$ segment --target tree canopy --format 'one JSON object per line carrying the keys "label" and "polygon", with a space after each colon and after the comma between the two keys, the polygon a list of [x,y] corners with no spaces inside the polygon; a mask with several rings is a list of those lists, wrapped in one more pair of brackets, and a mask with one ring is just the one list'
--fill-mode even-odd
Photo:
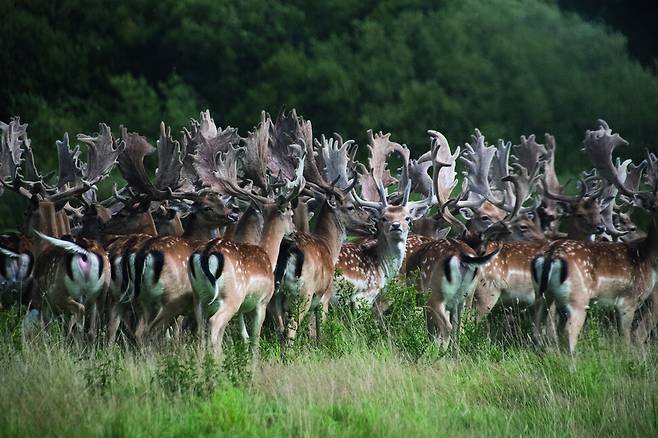
{"label": "tree canopy", "polygon": [[441,130],[453,144],[463,143],[476,126],[492,140],[502,137],[517,141],[521,134],[552,132],[558,141],[558,170],[578,172],[582,132],[601,116],[632,143],[627,155],[640,158],[645,147],[653,148],[658,132],[658,78],[628,55],[625,37],[599,24],[587,22],[575,14],[562,12],[555,1],[527,0],[440,0],[436,1],[276,0],[137,0],[129,2],[74,0],[0,0],[3,25],[0,29],[0,110],[3,121],[13,114],[30,123],[30,133],[41,167],[56,166],[54,142],[65,132],[93,132],[100,120],[116,128],[121,124],[153,138],[162,119],[177,130],[202,109],[209,108],[219,124],[237,126],[243,134],[256,123],[262,108],[276,114],[281,108],[295,108],[313,122],[315,133],[337,132],[364,143],[366,129],[390,131],[396,139],[422,151],[428,147],[427,129]]}

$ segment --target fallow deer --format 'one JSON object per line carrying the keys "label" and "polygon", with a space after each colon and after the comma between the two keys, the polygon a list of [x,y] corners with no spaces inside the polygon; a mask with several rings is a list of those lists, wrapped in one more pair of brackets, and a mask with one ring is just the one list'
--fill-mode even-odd
{"label": "fallow deer", "polygon": [[[33,305],[45,312],[63,313],[72,315],[69,327],[69,333],[75,323],[83,323],[85,314],[89,316],[91,336],[96,336],[98,300],[103,298],[110,281],[110,268],[106,252],[99,242],[81,237],[75,238],[59,238],[47,235],[35,230],[35,232],[47,245],[37,258],[34,270],[34,286],[32,296]],[[74,153],[69,150],[67,138],[60,145],[60,190],[49,198],[65,201],[75,195],[82,194],[94,186],[110,172],[124,146],[122,141],[113,139],[109,127],[100,123],[98,135],[92,137],[81,134],[76,138],[89,146],[89,157],[84,169],[77,161],[77,147]],[[67,164],[66,159],[76,159]]]}
{"label": "fallow deer", "polygon": [[[212,237],[212,230],[223,223],[216,223],[214,227],[205,227],[207,233],[202,240],[191,240],[184,237],[167,236],[153,237],[143,242],[134,254],[124,258],[124,263],[128,263],[128,274],[133,278],[134,298],[139,300],[141,310],[135,334],[139,343],[143,344],[147,336],[161,328],[165,328],[180,315],[193,314],[193,295],[187,272],[188,260],[194,249]],[[144,139],[135,135],[135,140],[127,142],[126,152],[119,158],[119,166],[129,184],[148,200],[169,200],[174,199],[193,200],[207,205],[221,198],[223,194],[214,192],[207,188],[196,192],[188,191],[190,184],[205,184],[213,176],[202,171],[211,168],[220,153],[225,153],[240,140],[234,128],[217,129],[209,113],[204,111],[199,138],[201,143],[195,146],[193,161],[207,164],[197,167],[197,175],[185,174],[183,162],[190,152],[183,150],[178,142],[172,140],[169,131],[162,125],[158,144],[160,164],[154,184],[149,180],[143,166],[143,157],[153,149]],[[226,222],[234,222],[236,218],[233,211],[225,216],[218,214],[217,218]],[[193,183],[185,178],[196,178]],[[223,208],[221,201],[218,208]]]}
{"label": "fallow deer", "polygon": [[[369,143],[371,178],[374,182],[379,201],[364,199],[353,193],[358,204],[374,213],[377,224],[377,236],[374,244],[345,244],[341,249],[336,268],[341,272],[341,277],[354,287],[355,291],[352,300],[356,302],[362,301],[372,305],[375,301],[380,291],[392,278],[398,274],[405,256],[406,242],[412,221],[423,216],[432,203],[434,197],[431,192],[423,201],[409,202],[411,183],[408,177],[401,178],[407,185],[398,189],[403,196],[399,205],[389,205],[384,180],[388,172],[386,168],[386,157],[396,151],[402,158],[402,173],[408,173],[409,152],[407,148],[390,140],[390,134],[374,134],[368,130]],[[362,180],[362,195],[372,191]]]}
{"label": "fallow deer", "polygon": [[[648,233],[645,239],[628,243],[561,240],[551,243],[544,253],[533,260],[533,272],[537,287],[537,294],[545,297],[548,305],[553,302],[565,313],[564,328],[568,350],[571,354],[575,353],[578,336],[585,320],[587,308],[593,303],[608,304],[618,311],[618,330],[626,340],[630,340],[631,326],[635,312],[640,304],[652,293],[658,278],[658,219],[656,213],[658,202],[656,196],[658,176],[658,167],[651,165],[648,176],[651,191],[641,192],[630,190],[620,181],[612,161],[612,153],[617,146],[629,144],[617,134],[613,134],[605,121],[599,120],[599,128],[594,131],[587,131],[584,142],[584,148],[600,175],[616,187],[620,193],[633,199],[652,212]],[[539,315],[539,324],[545,317],[545,311]]]}
{"label": "fallow deer", "polygon": [[[470,294],[474,286],[478,267],[489,263],[496,255],[499,250],[495,249],[488,254],[479,257],[474,250],[465,243],[454,239],[420,241],[408,257],[403,271],[419,290],[430,291],[427,303],[431,324],[437,330],[438,339],[444,342],[448,340],[450,335],[459,325],[466,297]],[[432,138],[432,154],[433,172],[432,181],[433,193],[437,194],[439,205],[439,212],[443,212],[448,223],[465,228],[450,214],[445,212],[445,208],[451,203],[450,198],[455,185],[454,161],[459,154],[459,150],[452,156],[445,136],[430,130]],[[440,149],[447,150],[448,153],[437,154]],[[445,170],[445,174],[440,175]]]}
{"label": "fallow deer", "polygon": [[[333,277],[341,246],[346,237],[346,229],[367,228],[349,195],[357,181],[356,175],[348,173],[354,170],[353,158],[356,151],[355,143],[350,140],[344,142],[337,134],[335,140],[322,137],[321,141],[313,142],[310,124],[306,124],[299,134],[300,140],[306,145],[308,157],[306,161],[305,178],[312,194],[318,198],[315,229],[310,232],[298,231],[290,238],[283,241],[280,255],[276,265],[275,274],[277,289],[270,308],[273,314],[275,325],[280,334],[290,341],[295,339],[299,325],[309,310],[315,310],[315,326],[316,336],[320,335],[321,322],[326,315],[333,292]],[[289,316],[285,322],[285,314]]]}
{"label": "fallow deer", "polygon": [[[231,149],[210,173],[216,177],[213,188],[227,192],[238,198],[251,202],[252,207],[260,211],[264,226],[258,243],[251,244],[223,238],[213,239],[193,253],[189,259],[188,275],[194,291],[195,313],[199,330],[203,334],[206,319],[209,319],[210,342],[217,353],[221,352],[223,336],[228,323],[234,316],[239,315],[242,336],[246,340],[249,336],[244,321],[244,314],[254,313],[251,335],[252,352],[256,353],[267,306],[274,292],[274,269],[283,237],[292,231],[292,211],[289,203],[298,196],[304,185],[304,155],[306,151],[300,146],[290,143],[294,138],[288,137],[286,146],[277,143],[277,139],[270,131],[278,132],[275,126],[270,129],[270,118],[265,116],[246,142],[246,150]],[[265,170],[256,163],[243,162],[243,168],[249,169],[248,175],[254,177],[254,181],[266,182],[267,186],[261,187],[264,196],[253,192],[255,184],[247,189],[238,186],[236,165],[238,152],[245,152],[246,159],[267,154],[284,154],[297,157],[298,162],[293,170],[295,176],[290,180],[285,179],[275,183],[267,181],[270,177],[260,173],[256,176],[253,172]],[[237,240],[250,240],[253,236],[239,234],[244,230],[239,230],[233,237]],[[293,111],[291,116],[296,124],[300,122]],[[280,117],[276,123],[284,123],[285,118]]]}

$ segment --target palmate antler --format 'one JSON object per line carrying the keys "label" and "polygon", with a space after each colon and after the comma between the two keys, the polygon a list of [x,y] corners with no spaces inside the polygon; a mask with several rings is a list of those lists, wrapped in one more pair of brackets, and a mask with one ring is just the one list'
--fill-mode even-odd
{"label": "palmate antler", "polygon": [[600,118],[597,122],[599,128],[593,131],[587,130],[585,136],[583,143],[583,148],[592,163],[600,176],[615,186],[622,194],[633,197],[634,193],[628,190],[619,179],[616,168],[613,163],[612,155],[615,148],[621,145],[628,145],[628,142],[617,133],[613,134],[607,123]]}
{"label": "palmate antler", "polygon": [[0,180],[7,182],[15,180],[18,176],[18,171],[22,161],[23,146],[26,136],[27,124],[21,125],[19,116],[11,119],[9,125],[0,121]]}
{"label": "palmate antler", "polygon": [[[244,146],[237,148],[234,136],[226,136],[224,142],[230,145],[219,145],[216,147],[225,151],[198,161],[196,167],[202,181],[213,190],[251,202],[261,206],[265,204],[275,202],[282,206],[288,203],[299,194],[305,183],[304,172],[306,149],[303,145],[289,143],[284,146],[284,137],[293,138],[298,127],[304,125],[303,119],[297,117],[293,110],[294,121],[288,125],[294,127],[286,135],[283,131],[283,125],[289,122],[288,118],[280,124],[277,138],[272,138],[273,127],[268,113],[262,112],[260,124],[244,140]],[[293,162],[294,166],[291,171],[275,173],[276,163]],[[286,178],[285,173],[291,176]]]}
{"label": "palmate antler", "polygon": [[157,142],[158,158],[158,166],[156,173],[155,185],[158,189],[163,190],[170,188],[175,191],[180,187],[181,174],[183,166],[182,159],[182,152],[180,143],[172,139],[171,134],[171,128],[165,126],[164,121],[160,125],[160,135]]}
{"label": "palmate antler", "polygon": [[291,180],[295,178],[295,173],[297,165],[294,157],[290,156],[288,148],[290,144],[296,144],[303,145],[305,150],[307,145],[312,145],[313,140],[311,123],[298,116],[294,108],[290,113],[286,114],[283,110],[279,115],[275,123],[270,125],[270,140],[269,145],[268,166],[287,179]]}
{"label": "palmate antler", "polygon": [[245,148],[243,160],[243,170],[245,179],[250,180],[258,187],[265,189],[268,185],[267,170],[267,166],[269,154],[270,132],[272,128],[272,122],[270,116],[262,110],[260,123],[254,129],[247,137],[244,141]]}
{"label": "palmate antler", "polygon": [[93,188],[104,178],[108,175],[116,163],[119,156],[124,150],[125,142],[121,139],[115,139],[112,135],[110,127],[103,123],[99,123],[99,133],[92,136],[81,134],[77,134],[77,139],[88,146],[88,158],[86,163],[80,163],[78,157],[78,146],[71,150],[68,143],[68,135],[64,135],[64,140],[58,146],[60,157],[60,177],[65,179],[57,184],[59,188],[57,192],[46,197],[46,200],[53,202],[58,206],[62,206],[73,197],[81,195]]}
{"label": "palmate antler", "polygon": [[[389,205],[388,201],[386,188],[383,181],[386,172],[386,156],[394,151],[398,152],[402,159],[402,173],[398,187],[398,192],[402,192],[402,196],[399,206],[407,207],[410,211],[417,209],[430,207],[435,198],[433,189],[425,199],[419,201],[409,202],[409,197],[411,190],[411,183],[408,172],[409,170],[409,152],[406,146],[390,141],[390,133],[384,134],[380,132],[374,136],[371,129],[368,131],[370,156],[369,163],[370,164],[369,175],[371,176],[379,197],[378,202],[362,198],[364,191],[373,189],[361,186],[362,196],[359,196],[356,191],[352,193],[355,201],[363,207],[376,210],[380,212]],[[432,153],[432,161],[434,164],[438,145]],[[435,167],[433,174],[433,179],[436,179],[436,174],[439,169]],[[402,181],[406,181],[405,187],[400,186]]]}
{"label": "palmate antler", "polygon": [[[523,206],[533,195],[539,180],[543,157],[533,164],[529,170],[519,162],[519,157],[512,157],[515,161],[509,166],[510,152],[512,148],[511,142],[499,141],[497,147],[489,146],[481,132],[476,129],[471,144],[466,143],[464,152],[462,156],[466,169],[464,182],[460,199],[449,201],[448,208],[443,208],[444,216],[452,209],[460,208],[462,212],[472,214],[473,209],[480,210],[486,201],[497,208],[500,213],[502,222],[509,223],[525,212],[535,210],[538,206],[538,200],[531,206],[527,207]],[[528,139],[522,138],[522,146],[516,149],[535,148],[533,144],[528,144]],[[460,223],[460,228],[464,229],[464,225]]]}
{"label": "palmate antler", "polygon": [[68,133],[65,133],[63,139],[60,141],[56,141],[56,146],[58,150],[59,172],[57,186],[61,188],[68,184],[74,184],[80,181],[83,175],[83,165],[80,160],[80,148],[77,144],[72,150],[70,147]]}
{"label": "palmate antler", "polygon": [[[320,151],[318,155],[319,161],[324,166],[321,173],[323,177],[320,183],[325,188],[330,187],[340,189],[346,193],[350,189],[356,184],[357,180],[355,173],[353,158],[356,152],[357,147],[354,140],[348,140],[344,142],[342,138],[339,134],[334,134],[335,139],[328,139],[322,134],[320,143],[315,139],[316,148]],[[351,171],[351,175],[347,173]]]}
{"label": "palmate antler", "polygon": [[[377,134],[373,134],[372,130],[368,130],[368,145],[369,157],[368,162],[369,168],[367,172],[363,172],[359,178],[359,182],[361,186],[361,195],[364,200],[375,202],[380,198],[380,190],[379,183],[385,188],[397,181],[391,176],[390,172],[387,168],[387,161],[389,156],[394,153],[397,153],[403,161],[403,165],[402,169],[408,172],[408,167],[410,152],[406,146],[390,140],[390,133],[384,135],[381,131]],[[403,181],[404,187],[399,183],[399,190],[407,186],[408,179]]]}
{"label": "palmate antler", "polygon": [[494,146],[489,146],[481,132],[477,128],[474,133],[471,137],[473,142],[469,143],[465,143],[465,147],[461,157],[466,169],[464,173],[465,180],[468,182],[468,190],[481,196],[487,200],[495,204],[499,204],[503,203],[503,199],[495,197],[490,185],[490,173],[497,150]]}

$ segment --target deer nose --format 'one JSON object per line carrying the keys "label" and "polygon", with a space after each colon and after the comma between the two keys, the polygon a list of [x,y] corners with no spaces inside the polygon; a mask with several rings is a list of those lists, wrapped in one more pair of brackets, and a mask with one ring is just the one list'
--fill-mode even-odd
{"label": "deer nose", "polygon": [[398,222],[396,222],[391,224],[391,230],[400,231],[401,231],[401,224]]}
{"label": "deer nose", "polygon": [[602,234],[606,230],[605,226],[601,225],[597,225],[596,228],[596,233],[598,234]]}

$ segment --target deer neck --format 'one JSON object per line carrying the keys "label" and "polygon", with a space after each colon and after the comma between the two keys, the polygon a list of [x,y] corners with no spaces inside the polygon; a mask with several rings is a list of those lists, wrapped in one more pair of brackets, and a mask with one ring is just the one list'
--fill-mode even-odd
{"label": "deer neck", "polygon": [[308,206],[306,203],[300,202],[294,213],[294,221],[295,229],[301,232],[310,233],[309,220],[309,215]]}
{"label": "deer neck", "polygon": [[243,243],[249,244],[258,245],[262,238],[263,220],[262,215],[257,210],[250,206],[233,228],[233,232],[231,235],[232,240]]}
{"label": "deer neck", "polygon": [[642,242],[642,252],[645,260],[649,261],[655,271],[658,267],[658,213],[654,212],[651,216],[646,238]]}
{"label": "deer neck", "polygon": [[376,255],[378,259],[377,264],[382,269],[386,281],[398,274],[405,256],[406,246],[406,239],[400,240],[392,240],[384,233],[380,233],[377,240],[377,248]]}
{"label": "deer neck", "polygon": [[186,224],[183,236],[185,238],[193,240],[209,240],[218,237],[218,226],[214,223],[209,223],[200,219],[197,214],[191,214]]}
{"label": "deer neck", "polygon": [[272,268],[273,270],[276,265],[282,240],[288,228],[286,221],[287,219],[280,213],[276,213],[269,216],[264,222],[262,234],[259,245],[267,254],[270,260]]}
{"label": "deer neck", "polygon": [[563,218],[562,225],[567,230],[567,234],[566,238],[574,240],[594,240],[594,234],[588,232],[580,225],[578,220],[570,216]]}
{"label": "deer neck", "polygon": [[337,262],[340,252],[341,247],[346,237],[346,232],[344,227],[341,223],[334,209],[325,202],[324,202],[318,214],[315,232],[315,235],[325,241],[330,253],[331,258],[334,264]]}

